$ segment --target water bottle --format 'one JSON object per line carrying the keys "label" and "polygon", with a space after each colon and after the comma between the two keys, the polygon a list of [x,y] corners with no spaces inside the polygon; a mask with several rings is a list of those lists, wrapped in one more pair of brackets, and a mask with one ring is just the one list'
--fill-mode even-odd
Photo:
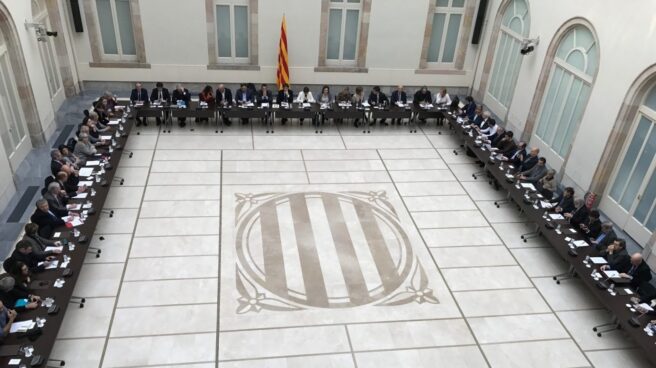
{"label": "water bottle", "polygon": [[559,232],[561,231],[561,224],[558,224],[556,228],[556,231]]}
{"label": "water bottle", "polygon": [[548,211],[545,211],[542,217],[545,218],[547,218],[548,214]]}

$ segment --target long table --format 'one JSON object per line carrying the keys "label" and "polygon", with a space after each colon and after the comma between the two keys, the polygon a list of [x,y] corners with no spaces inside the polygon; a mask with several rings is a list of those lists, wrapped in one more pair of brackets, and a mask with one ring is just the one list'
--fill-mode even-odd
{"label": "long table", "polygon": [[[60,308],[56,315],[47,315],[47,308],[41,306],[36,309],[19,312],[15,322],[38,319],[45,319],[45,324],[42,329],[42,334],[33,341],[29,341],[27,337],[11,334],[6,337],[1,348],[0,366],[5,367],[11,359],[19,359],[27,367],[31,367],[31,358],[22,357],[18,352],[21,346],[30,345],[34,348],[33,356],[39,355],[45,359],[49,358],[66,312],[69,306],[83,308],[83,302],[72,295],[88,252],[97,225],[101,217],[109,215],[102,210],[107,196],[115,179],[119,181],[123,179],[114,176],[124,154],[122,149],[125,145],[132,126],[131,118],[127,115],[125,123],[113,126],[117,131],[122,124],[123,130],[119,131],[120,137],[115,137],[116,147],[110,155],[107,148],[98,151],[108,156],[108,161],[112,168],[106,171],[100,183],[93,180],[93,185],[87,189],[87,193],[95,189],[95,196],[88,195],[87,199],[72,199],[70,203],[83,203],[90,201],[96,213],[88,216],[84,223],[76,228],[82,236],[87,237],[87,242],[81,243],[73,236],[73,230],[63,226],[55,230],[62,235],[58,238],[52,240],[66,240],[76,246],[72,251],[68,246],[64,246],[64,251],[57,257],[61,265],[64,256],[71,257],[67,268],[72,271],[71,277],[63,277],[64,268],[51,269],[32,275],[32,285],[40,285],[33,292],[44,299],[48,297],[54,299],[54,303]],[[58,279],[66,280],[62,288],[53,287],[54,282]],[[102,186],[104,181],[107,186]]]}
{"label": "long table", "polygon": [[578,247],[571,253],[569,243],[566,238],[574,240],[585,240],[584,236],[578,232],[571,232],[569,222],[565,220],[554,220],[545,215],[546,209],[534,203],[535,194],[531,194],[515,182],[510,183],[506,179],[506,171],[508,164],[503,165],[504,169],[500,170],[501,164],[498,160],[490,161],[490,151],[476,143],[476,135],[470,135],[462,125],[457,122],[457,118],[453,114],[443,113],[456,135],[463,138],[466,147],[472,150],[478,159],[485,163],[485,169],[499,184],[508,194],[508,199],[515,203],[528,220],[536,224],[536,229],[539,233],[569,265],[571,274],[578,276],[590,291],[612,315],[615,323],[644,350],[648,359],[656,366],[656,337],[650,337],[643,330],[649,321],[648,315],[639,319],[640,327],[634,327],[628,321],[639,314],[628,309],[631,304],[630,298],[637,295],[633,289],[634,294],[630,295],[619,291],[629,288],[628,284],[618,284],[614,296],[607,290],[598,288],[598,281],[591,277],[592,271],[597,267],[584,263],[585,258],[599,256],[599,253],[594,246]]}

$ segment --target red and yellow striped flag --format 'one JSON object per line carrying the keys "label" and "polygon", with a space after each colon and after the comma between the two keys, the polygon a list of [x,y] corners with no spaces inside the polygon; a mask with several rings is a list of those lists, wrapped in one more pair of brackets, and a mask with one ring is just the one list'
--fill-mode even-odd
{"label": "red and yellow striped flag", "polygon": [[288,57],[287,46],[286,27],[286,23],[285,16],[283,15],[281,27],[281,32],[279,44],[278,69],[277,67],[277,85],[279,90],[282,89],[284,84],[289,84],[289,76]]}

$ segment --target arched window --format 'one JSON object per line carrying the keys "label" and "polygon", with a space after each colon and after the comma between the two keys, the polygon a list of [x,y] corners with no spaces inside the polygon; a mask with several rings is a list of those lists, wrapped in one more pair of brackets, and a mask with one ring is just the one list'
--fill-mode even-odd
{"label": "arched window", "polygon": [[623,149],[621,164],[615,169],[614,177],[607,196],[610,201],[604,201],[603,210],[640,244],[645,244],[651,235],[656,229],[656,85],[648,93],[638,109],[637,115],[628,137],[630,137]]}
{"label": "arched window", "polygon": [[507,109],[513,96],[518,75],[522,60],[522,56],[520,53],[522,39],[527,38],[529,34],[530,20],[528,6],[525,0],[513,0],[504,11],[501,23],[499,36],[488,94],[498,102],[502,106]]}
{"label": "arched window", "polygon": [[560,157],[564,157],[569,150],[576,129],[580,122],[587,103],[597,70],[599,61],[598,46],[594,35],[586,26],[579,24],[570,29],[560,41],[553,61],[546,92],[542,100],[537,126],[536,135]]}
{"label": "arched window", "polygon": [[26,139],[25,117],[24,118],[12,67],[6,39],[0,30],[0,137],[6,156],[9,160],[13,168],[17,167],[24,154],[16,155],[16,151],[21,147],[26,148],[28,152],[31,145]]}

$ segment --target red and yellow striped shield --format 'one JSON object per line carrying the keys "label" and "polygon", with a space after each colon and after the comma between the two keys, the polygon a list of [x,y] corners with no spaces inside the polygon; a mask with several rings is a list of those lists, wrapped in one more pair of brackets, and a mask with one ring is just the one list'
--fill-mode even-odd
{"label": "red and yellow striped shield", "polygon": [[279,90],[281,90],[284,84],[289,84],[289,77],[288,54],[287,44],[286,29],[286,23],[285,16],[283,15],[279,45],[278,65],[277,70],[277,85]]}

